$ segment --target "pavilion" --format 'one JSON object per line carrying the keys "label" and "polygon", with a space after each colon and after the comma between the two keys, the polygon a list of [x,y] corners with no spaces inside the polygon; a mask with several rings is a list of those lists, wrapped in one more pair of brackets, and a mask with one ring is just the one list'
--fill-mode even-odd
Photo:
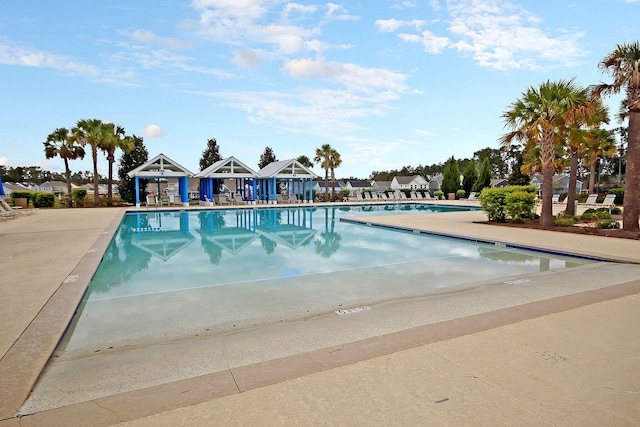
{"label": "pavilion", "polygon": [[128,176],[135,179],[136,207],[140,208],[140,195],[139,178],[157,180],[158,188],[158,193],[160,193],[160,179],[165,178],[178,178],[180,202],[185,208],[189,205],[188,184],[188,178],[194,175],[193,173],[161,153],[152,159],[140,166],[128,172]]}
{"label": "pavilion", "polygon": [[[258,200],[264,203],[269,203],[273,204],[277,203],[277,194],[282,192],[289,197],[295,196],[297,200],[307,204],[313,201],[313,180],[319,177],[314,173],[295,159],[286,160],[273,162],[258,171]],[[280,188],[278,188],[278,182],[279,180]]]}
{"label": "pavilion", "polygon": [[235,180],[235,194],[239,195],[244,202],[251,202],[255,201],[256,187],[256,180],[258,173],[253,170],[242,162],[232,156],[218,161],[196,174],[195,177],[200,179],[199,192],[199,198],[202,204],[213,204],[214,194],[218,194],[223,181],[231,179]]}

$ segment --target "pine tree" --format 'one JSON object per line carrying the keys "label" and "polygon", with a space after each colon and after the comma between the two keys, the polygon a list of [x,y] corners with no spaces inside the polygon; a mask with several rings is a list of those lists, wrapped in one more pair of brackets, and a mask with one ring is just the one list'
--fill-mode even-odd
{"label": "pine tree", "polygon": [[468,163],[463,175],[462,189],[465,191],[465,195],[468,197],[471,192],[476,181],[478,176],[477,169],[473,160]]}
{"label": "pine tree", "polygon": [[[128,153],[124,152],[120,158],[118,172],[119,181],[118,188],[121,199],[126,202],[131,203],[135,203],[135,178],[130,178],[127,174],[132,170],[140,166],[148,161],[148,152],[143,142],[143,138],[133,135],[134,149]],[[145,191],[149,179],[139,179],[139,183],[140,195],[139,200],[144,200],[146,196]]]}
{"label": "pine tree", "polygon": [[460,190],[460,174],[457,162],[453,156],[447,161],[444,169],[442,185],[442,190],[445,194],[452,193],[456,193],[459,188]]}
{"label": "pine tree", "polygon": [[483,189],[491,186],[491,170],[488,158],[485,158],[482,167],[475,183],[474,182],[473,191],[479,194]]}
{"label": "pine tree", "polygon": [[270,147],[266,147],[260,158],[259,165],[258,163],[258,168],[261,169],[273,162],[276,162],[277,160],[275,155]]}
{"label": "pine tree", "polygon": [[207,148],[203,151],[201,159],[199,161],[200,170],[203,170],[210,166],[222,158],[219,152],[219,147],[215,138],[207,140]]}

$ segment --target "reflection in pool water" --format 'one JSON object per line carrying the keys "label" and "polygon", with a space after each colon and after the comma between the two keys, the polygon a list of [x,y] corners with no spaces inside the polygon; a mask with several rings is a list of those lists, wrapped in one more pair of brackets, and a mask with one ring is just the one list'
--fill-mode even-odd
{"label": "reflection in pool water", "polygon": [[395,205],[381,206],[274,208],[138,212],[126,214],[90,285],[63,347],[72,354],[89,354],[97,348],[138,345],[166,340],[179,340],[195,334],[220,333],[282,321],[294,320],[332,312],[338,308],[352,307],[464,288],[483,281],[501,281],[508,277],[576,266],[590,261],[454,239],[384,229],[340,222],[341,216],[387,214],[391,208],[398,213],[415,212],[436,213],[439,207],[415,207],[411,210]]}

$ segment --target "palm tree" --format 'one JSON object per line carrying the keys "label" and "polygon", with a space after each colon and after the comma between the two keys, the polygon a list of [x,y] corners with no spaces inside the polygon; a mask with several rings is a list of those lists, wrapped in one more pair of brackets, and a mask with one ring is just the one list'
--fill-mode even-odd
{"label": "palm tree", "polygon": [[68,128],[58,128],[48,135],[46,140],[44,143],[43,141],[46,158],[50,159],[58,156],[63,159],[65,167],[65,172],[67,187],[67,194],[71,196],[71,171],[69,167],[69,160],[83,159],[85,154],[84,148],[80,145],[76,145],[75,141],[70,137]]}
{"label": "palm tree", "polygon": [[541,157],[543,181],[542,186],[542,209],[540,223],[545,226],[553,226],[552,200],[553,186],[553,176],[555,171],[556,145],[559,130],[580,120],[592,111],[592,105],[588,98],[588,90],[580,88],[572,79],[568,81],[562,80],[555,82],[547,81],[538,88],[530,87],[502,116],[506,126],[513,129],[499,140],[505,147],[516,141],[526,142],[531,141],[541,147]]}
{"label": "palm tree", "polygon": [[325,171],[325,201],[328,201],[329,196],[328,192],[329,172],[331,165],[331,158],[334,151],[330,144],[323,144],[321,147],[316,149],[314,160],[317,164],[318,162]]}
{"label": "palm tree", "polygon": [[335,201],[336,196],[335,187],[335,169],[341,166],[342,162],[342,160],[340,154],[334,149],[332,149],[332,153],[330,159],[330,166],[332,182],[332,194]]}
{"label": "palm tree", "polygon": [[625,194],[623,208],[623,230],[637,233],[640,232],[640,225],[638,220],[640,215],[640,40],[633,43],[618,45],[616,49],[604,58],[599,64],[599,68],[613,77],[613,84],[601,84],[596,87],[596,94],[601,95],[617,94],[624,89],[626,93],[625,103],[629,114],[627,161],[625,179]]}
{"label": "palm tree", "polygon": [[597,128],[589,131],[585,142],[586,154],[585,164],[590,166],[589,187],[589,192],[594,194],[595,190],[596,166],[600,156],[612,156],[617,150],[615,144],[616,142],[614,132],[610,130]]}
{"label": "palm tree", "polygon": [[124,128],[111,123],[103,123],[103,130],[105,138],[100,144],[99,148],[104,152],[108,162],[108,203],[111,204],[112,200],[113,170],[113,165],[115,161],[115,152],[118,148],[127,153],[134,149],[134,141],[130,136],[126,136]]}
{"label": "palm tree", "polygon": [[[595,134],[603,123],[609,123],[609,117],[608,110],[602,103],[600,99],[596,98],[591,99],[593,108],[592,113],[586,117],[583,123],[577,122],[568,126],[565,130],[564,138],[566,141],[567,149],[569,156],[570,171],[568,191],[566,203],[566,214],[571,215],[575,215],[575,207],[577,180],[577,175],[579,159],[587,152],[590,135]],[[595,171],[595,162],[594,164],[594,173]],[[593,192],[591,187],[590,192]]]}
{"label": "palm tree", "polygon": [[102,121],[97,119],[82,119],[77,122],[75,127],[72,130],[72,139],[79,144],[83,146],[90,145],[92,150],[93,172],[94,196],[94,206],[97,207],[100,205],[99,194],[99,178],[97,164],[98,151],[102,143],[107,137]]}

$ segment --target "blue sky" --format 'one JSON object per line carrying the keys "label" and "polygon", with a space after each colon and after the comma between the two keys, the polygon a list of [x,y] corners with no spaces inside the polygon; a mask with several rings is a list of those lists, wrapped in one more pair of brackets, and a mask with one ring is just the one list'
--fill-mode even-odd
{"label": "blue sky", "polygon": [[[81,2],[38,0],[2,0],[0,8],[0,164],[11,167],[36,165],[59,173],[65,169],[60,159],[45,160],[42,143],[56,127],[71,127],[80,119],[96,118],[122,125],[128,133],[143,136],[151,158],[161,152],[195,173],[208,138],[217,138],[222,157],[233,156],[256,169],[261,152],[270,145],[280,161],[304,154],[312,158],[317,147],[328,142],[342,154],[343,164],[336,172],[339,177],[368,177],[372,171],[445,162],[448,157],[464,158],[485,147],[498,148],[497,140],[505,131],[500,115],[529,87],[551,80],[576,78],[582,86],[610,80],[598,70],[597,63],[618,44],[640,40],[640,0],[560,0],[538,1],[470,0],[364,0],[321,2],[265,0],[88,0]],[[82,161],[71,161],[71,171],[92,170],[90,155]],[[107,161],[100,157],[99,172],[106,176]],[[619,99],[610,99],[613,114],[617,111]]]}

